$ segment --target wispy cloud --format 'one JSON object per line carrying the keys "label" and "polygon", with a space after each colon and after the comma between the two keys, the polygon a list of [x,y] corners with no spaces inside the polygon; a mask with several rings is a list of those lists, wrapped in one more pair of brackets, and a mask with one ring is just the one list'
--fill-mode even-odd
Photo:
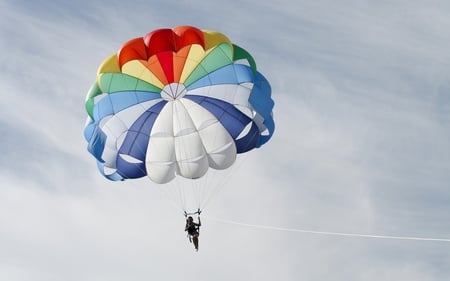
{"label": "wispy cloud", "polygon": [[[449,51],[450,7],[446,1],[389,1],[365,2],[346,0],[338,4],[331,1],[285,1],[270,3],[242,1],[228,3],[193,1],[186,2],[111,1],[106,4],[89,1],[29,3],[25,1],[3,1],[0,5],[1,66],[0,157],[0,280],[114,280],[150,278],[177,279],[194,275],[196,280],[273,280],[377,280],[382,279],[421,280],[441,280],[448,276],[450,256],[445,244],[429,243],[368,241],[273,232],[227,226],[213,220],[213,216],[235,219],[250,223],[332,231],[421,236],[448,236],[450,161],[450,55]],[[106,181],[97,173],[94,160],[86,151],[82,131],[86,114],[83,107],[85,94],[94,80],[98,65],[125,41],[143,35],[153,29],[188,24],[224,32],[235,42],[251,51],[260,69],[272,84],[277,128],[273,140],[246,158],[205,212],[200,252],[195,257],[182,232],[184,221],[154,187],[143,180],[115,183]],[[166,268],[180,269],[168,272]]]}

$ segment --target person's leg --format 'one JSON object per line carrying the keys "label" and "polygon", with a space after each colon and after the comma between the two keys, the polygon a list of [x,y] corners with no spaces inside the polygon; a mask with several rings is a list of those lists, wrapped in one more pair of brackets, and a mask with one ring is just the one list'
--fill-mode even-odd
{"label": "person's leg", "polygon": [[198,250],[198,237],[196,234],[193,238],[194,245],[196,250]]}

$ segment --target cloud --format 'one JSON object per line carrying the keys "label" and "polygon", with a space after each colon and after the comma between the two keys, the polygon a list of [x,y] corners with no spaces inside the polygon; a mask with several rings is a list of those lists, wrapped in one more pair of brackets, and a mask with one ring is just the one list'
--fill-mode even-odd
{"label": "cloud", "polygon": [[[0,161],[0,248],[0,280],[116,280],[149,278],[211,280],[273,280],[377,280],[385,278],[407,280],[441,280],[449,274],[449,253],[443,244],[338,238],[261,230],[222,224],[213,218],[230,219],[249,223],[318,230],[375,234],[444,237],[450,234],[447,219],[449,215],[450,109],[448,63],[449,28],[448,5],[446,1],[386,1],[367,3],[347,0],[338,4],[330,1],[285,1],[270,3],[243,1],[228,3],[193,1],[178,3],[169,0],[162,3],[110,1],[107,5],[88,1],[48,3],[1,2],[0,33],[1,62]],[[83,107],[85,94],[94,80],[98,65],[124,42],[156,28],[180,25],[190,24],[223,32],[239,45],[251,51],[261,72],[271,81],[275,103],[276,132],[273,139],[263,147],[245,156],[205,211],[199,253],[194,253],[182,231],[184,219],[154,186],[143,180],[116,183],[105,180],[97,173],[94,160],[86,151],[82,131],[86,115]]]}

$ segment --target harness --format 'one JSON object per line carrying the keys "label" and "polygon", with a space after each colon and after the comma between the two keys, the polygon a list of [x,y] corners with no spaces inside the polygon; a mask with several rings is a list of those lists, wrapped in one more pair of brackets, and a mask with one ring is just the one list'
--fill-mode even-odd
{"label": "harness", "polygon": [[199,234],[199,228],[200,230],[199,226],[198,226],[193,223],[194,224],[188,225],[188,226],[187,230],[188,234],[192,236],[193,235],[197,233]]}
{"label": "harness", "polygon": [[[192,238],[195,234],[199,235],[200,233],[200,228],[201,227],[197,226],[193,221],[191,225],[187,224],[188,228],[187,229],[187,237],[188,237],[190,242],[192,242]],[[201,211],[199,208],[196,212],[190,213],[184,211],[184,216],[187,218],[189,216],[197,214],[198,216],[199,217],[200,217]]]}
{"label": "harness", "polygon": [[189,212],[184,211],[184,215],[187,219],[188,216],[198,214],[199,217],[202,211],[199,209],[197,211],[192,213],[187,213]]}

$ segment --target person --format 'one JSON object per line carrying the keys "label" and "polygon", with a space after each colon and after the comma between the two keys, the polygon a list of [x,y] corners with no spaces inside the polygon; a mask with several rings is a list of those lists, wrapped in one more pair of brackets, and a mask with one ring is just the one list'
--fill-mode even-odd
{"label": "person", "polygon": [[198,242],[199,233],[199,229],[201,225],[200,215],[198,218],[198,223],[195,223],[192,216],[189,216],[186,221],[185,231],[189,232],[188,233],[189,241],[194,243],[194,248],[195,246],[196,251],[198,251],[198,246],[199,240]]}

